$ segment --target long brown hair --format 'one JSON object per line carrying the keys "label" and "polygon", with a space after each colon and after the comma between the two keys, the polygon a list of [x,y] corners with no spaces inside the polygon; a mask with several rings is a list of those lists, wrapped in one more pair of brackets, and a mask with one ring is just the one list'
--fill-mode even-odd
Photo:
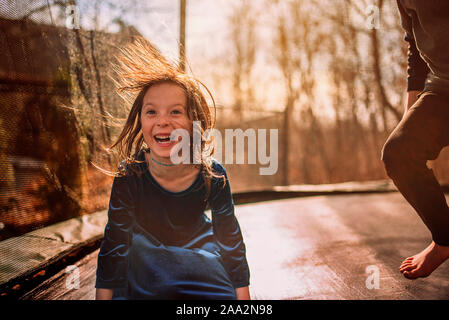
{"label": "long brown hair", "polygon": [[[116,84],[119,95],[127,102],[134,101],[122,130],[115,143],[111,145],[109,149],[117,148],[119,161],[122,165],[118,166],[118,171],[113,175],[128,175],[130,168],[134,173],[141,174],[136,168],[135,164],[140,162],[137,158],[138,153],[146,147],[141,129],[140,115],[145,94],[151,86],[165,82],[169,82],[177,85],[184,90],[186,97],[187,114],[190,120],[201,122],[201,136],[207,130],[213,128],[215,123],[208,104],[200,86],[205,89],[211,98],[213,106],[215,111],[215,102],[212,95],[205,85],[196,79],[172,65],[156,48],[143,38],[137,37],[133,43],[120,50],[120,54],[116,57],[117,63],[112,66],[115,75],[112,79]],[[213,172],[211,158],[202,158],[200,166],[206,187],[206,200],[210,193],[210,182],[212,177],[223,178],[223,187],[226,181],[224,175],[218,175]],[[201,141],[201,150],[209,149],[211,157],[214,151],[211,145],[212,141]]]}

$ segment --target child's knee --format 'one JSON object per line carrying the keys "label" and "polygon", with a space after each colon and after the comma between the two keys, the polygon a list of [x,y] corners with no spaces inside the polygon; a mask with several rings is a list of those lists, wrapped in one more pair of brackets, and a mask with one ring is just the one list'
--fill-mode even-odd
{"label": "child's knee", "polygon": [[381,154],[381,160],[383,161],[387,174],[391,177],[395,176],[398,172],[402,171],[407,164],[411,157],[405,142],[400,137],[392,136],[387,141],[383,147]]}

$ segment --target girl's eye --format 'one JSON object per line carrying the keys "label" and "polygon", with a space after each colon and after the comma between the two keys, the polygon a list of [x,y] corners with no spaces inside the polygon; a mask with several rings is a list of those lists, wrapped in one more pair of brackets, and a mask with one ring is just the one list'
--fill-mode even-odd
{"label": "girl's eye", "polygon": [[153,110],[149,110],[145,113],[150,114],[155,114],[155,111]]}
{"label": "girl's eye", "polygon": [[176,114],[180,114],[183,113],[179,110],[173,110],[172,113]]}

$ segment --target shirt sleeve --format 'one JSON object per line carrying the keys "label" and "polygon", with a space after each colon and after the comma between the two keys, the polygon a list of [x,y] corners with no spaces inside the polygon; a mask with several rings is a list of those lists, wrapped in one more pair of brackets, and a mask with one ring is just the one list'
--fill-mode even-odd
{"label": "shirt sleeve", "polygon": [[127,283],[128,260],[128,256],[132,233],[132,227],[134,223],[134,203],[132,194],[128,180],[128,176],[114,177],[111,193],[108,212],[108,220],[99,252],[95,288],[121,288],[126,287]]}
{"label": "shirt sleeve", "polygon": [[401,19],[401,24],[405,31],[405,41],[409,43],[408,53],[407,80],[407,91],[417,90],[422,91],[424,88],[426,79],[429,72],[429,68],[426,62],[422,58],[416,45],[415,39],[413,33],[413,24],[412,19],[406,9],[402,6],[401,0],[397,0],[397,2]]}
{"label": "shirt sleeve", "polygon": [[225,268],[235,288],[245,287],[249,285],[249,269],[246,257],[246,249],[239,224],[234,213],[234,205],[228,177],[224,168],[216,162],[216,172],[225,176],[226,180],[225,186],[223,186],[223,178],[214,178],[211,182],[211,188],[210,205],[211,209],[213,230],[216,242],[220,249],[223,259]]}

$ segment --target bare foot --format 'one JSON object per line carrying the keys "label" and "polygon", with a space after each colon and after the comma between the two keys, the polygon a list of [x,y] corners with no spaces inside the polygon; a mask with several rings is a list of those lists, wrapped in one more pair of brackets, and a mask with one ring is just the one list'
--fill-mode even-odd
{"label": "bare foot", "polygon": [[432,241],[432,243],[425,249],[419,253],[415,255],[404,260],[400,266],[399,270],[406,278],[411,279],[415,279],[421,277],[427,277],[439,266],[447,259],[449,258],[449,246],[443,246],[439,245]]}

